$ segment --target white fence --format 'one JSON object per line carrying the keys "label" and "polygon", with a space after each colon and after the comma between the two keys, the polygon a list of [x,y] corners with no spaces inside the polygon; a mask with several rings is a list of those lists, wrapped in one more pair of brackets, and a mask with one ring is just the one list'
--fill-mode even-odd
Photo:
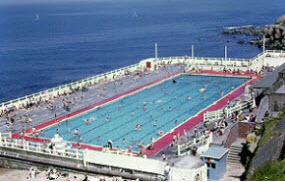
{"label": "white fence", "polygon": [[196,176],[198,173],[200,177],[200,181],[207,181],[207,166],[205,163],[202,167],[195,169],[184,169],[180,168],[172,167],[170,173],[170,180],[173,181],[196,181]]}
{"label": "white fence", "polygon": [[255,100],[253,99],[249,99],[251,100],[246,100],[241,103],[237,103],[235,106],[231,107],[225,107],[224,109],[220,109],[215,111],[211,111],[204,113],[203,117],[203,121],[208,121],[221,119],[223,116],[224,114],[227,118],[228,117],[233,113],[237,111],[240,112],[238,111],[251,107],[249,108],[253,108],[257,105],[255,105]]}
{"label": "white fence", "polygon": [[279,50],[266,50],[266,51],[259,54],[255,57],[251,59],[231,58],[226,58],[228,59],[223,58],[205,57],[170,57],[158,58],[157,61],[160,62],[176,64],[177,63],[186,63],[189,65],[205,69],[221,70],[224,68],[239,69],[243,71],[246,71],[251,69],[255,71],[260,71],[263,65],[266,66],[273,66],[275,67],[280,65],[284,63],[285,61],[285,51]]}
{"label": "white fence", "polygon": [[12,137],[12,133],[11,132],[3,133],[5,132],[0,132],[0,147],[1,145],[2,140],[5,140],[13,138]]}
{"label": "white fence", "polygon": [[5,102],[1,103],[0,106],[1,110],[4,110],[4,107],[9,108],[14,106],[18,108],[21,104],[25,104],[30,103],[32,99],[33,100],[40,99],[40,98],[45,99],[49,98],[51,96],[56,96],[59,92],[59,94],[63,94],[64,92],[68,93],[70,92],[70,88],[74,88],[73,89],[78,87],[82,88],[86,85],[92,85],[96,83],[100,83],[101,81],[105,79],[109,80],[113,80],[113,76],[124,76],[126,71],[130,71],[131,72],[142,68],[140,66],[139,64],[134,64],[129,66],[118,69],[105,73],[94,76],[84,79],[76,81],[63,85],[46,90],[36,93]]}
{"label": "white fence", "polygon": [[33,100],[37,100],[41,98],[44,100],[51,96],[55,97],[58,93],[63,94],[64,92],[69,93],[71,88],[81,88],[85,86],[92,85],[95,83],[99,83],[105,79],[109,80],[113,80],[113,75],[120,76],[124,76],[126,70],[130,72],[143,69],[146,65],[145,64],[146,60],[156,64],[159,63],[169,63],[174,64],[181,63],[185,63],[189,66],[193,66],[198,68],[218,70],[221,70],[225,67],[229,67],[232,69],[236,68],[245,71],[251,69],[258,71],[261,69],[262,65],[269,66],[277,66],[285,62],[285,52],[272,50],[268,50],[263,53],[258,54],[257,56],[252,59],[229,58],[225,60],[225,58],[198,57],[186,57],[169,57],[159,58],[156,60],[152,58],[145,60],[140,61],[140,63],[132,65],[115,70],[102,74],[91,77],[56,87],[36,93],[5,102],[0,104],[0,111],[6,108],[10,108],[14,106],[18,108],[20,105],[29,103]]}
{"label": "white fence", "polygon": [[81,160],[84,166],[88,163],[92,163],[104,166],[113,167],[143,172],[148,173],[163,175],[164,173],[164,168],[165,164],[161,161],[152,159],[148,159],[144,157],[135,157],[126,153],[114,153],[98,151],[90,150],[86,149],[84,150],[72,148],[67,148],[63,150],[52,150],[47,146],[42,143],[38,142],[31,142],[19,139],[10,139],[7,137],[3,137],[0,141],[0,147],[8,148],[18,150],[19,155],[21,151],[26,151],[38,153],[50,156],[50,157],[55,156],[60,156],[66,158],[71,158]]}
{"label": "white fence", "polygon": [[210,144],[212,141],[213,137],[212,132],[211,133],[204,135],[203,135],[196,139],[195,137],[193,140],[183,144],[178,144],[177,147],[177,155],[180,156],[188,154],[186,153],[188,152],[195,147],[197,147],[197,154],[199,154],[199,155],[203,153],[208,149]]}
{"label": "white fence", "polygon": [[5,138],[0,141],[0,146],[3,147],[19,150],[33,152],[39,153],[47,155],[51,155],[51,157],[55,155],[58,156],[66,157],[68,158],[83,159],[83,152],[82,150],[74,149],[70,148],[65,150],[59,151],[54,150],[56,149],[51,150],[48,146],[44,146],[44,144],[42,143],[36,142],[32,142],[26,141],[19,139],[9,139]]}

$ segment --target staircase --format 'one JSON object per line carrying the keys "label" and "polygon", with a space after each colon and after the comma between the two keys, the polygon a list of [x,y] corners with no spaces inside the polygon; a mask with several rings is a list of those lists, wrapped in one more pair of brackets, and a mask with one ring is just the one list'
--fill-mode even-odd
{"label": "staircase", "polygon": [[246,139],[240,138],[239,138],[231,145],[227,159],[227,164],[241,164],[240,159],[241,161],[241,157],[240,154],[242,150],[243,146],[243,143],[247,142],[244,140]]}

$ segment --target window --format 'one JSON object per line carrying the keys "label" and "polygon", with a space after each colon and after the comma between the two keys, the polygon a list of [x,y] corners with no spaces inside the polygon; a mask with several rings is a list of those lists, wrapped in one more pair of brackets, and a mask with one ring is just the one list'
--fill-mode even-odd
{"label": "window", "polygon": [[215,163],[212,163],[212,168],[215,169],[216,167]]}

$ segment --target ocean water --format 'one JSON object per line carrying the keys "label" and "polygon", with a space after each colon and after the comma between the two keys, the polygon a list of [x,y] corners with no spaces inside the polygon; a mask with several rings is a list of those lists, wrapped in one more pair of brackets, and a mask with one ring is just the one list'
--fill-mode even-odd
{"label": "ocean water", "polygon": [[[191,45],[195,45],[195,56],[224,57],[224,46],[228,45],[228,57],[252,58],[262,51],[256,47],[248,44],[237,44],[238,36],[226,36],[221,34],[221,27],[249,25],[263,26],[272,23],[284,13],[285,0],[253,0],[249,1],[245,0],[197,0],[118,0],[114,1],[110,0],[78,1],[64,0],[60,2],[44,0],[40,1],[30,0],[14,0],[8,1],[0,0],[0,101],[6,101],[66,83],[98,74],[135,63],[145,58],[154,57],[154,43],[158,42],[158,53],[159,57],[172,56],[182,56],[191,54]],[[35,21],[36,13],[40,19]]]}

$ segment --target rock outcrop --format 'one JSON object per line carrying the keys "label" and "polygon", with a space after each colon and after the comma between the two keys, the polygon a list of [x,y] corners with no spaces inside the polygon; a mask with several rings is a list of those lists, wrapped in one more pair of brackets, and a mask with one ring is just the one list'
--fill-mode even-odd
{"label": "rock outcrop", "polygon": [[[251,25],[249,26],[237,27],[224,29],[222,33],[225,34],[237,34],[251,36],[259,36],[248,43],[256,45],[261,48],[263,45],[263,40],[265,40],[265,47],[269,49],[285,50],[285,15],[276,20],[273,24],[266,26],[265,28],[261,27],[256,27]],[[265,39],[262,38],[265,37]]]}

